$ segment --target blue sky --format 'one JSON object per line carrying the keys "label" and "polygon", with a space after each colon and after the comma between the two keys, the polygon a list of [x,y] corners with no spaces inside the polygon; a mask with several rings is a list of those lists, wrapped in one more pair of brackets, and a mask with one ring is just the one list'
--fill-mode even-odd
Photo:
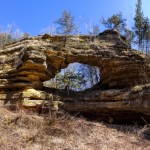
{"label": "blue sky", "polygon": [[[35,35],[39,34],[42,29],[47,27],[48,26],[52,26],[53,22],[61,16],[62,11],[66,9],[71,11],[72,13],[75,17],[77,21],[81,26],[80,27],[83,33],[84,31],[85,33],[85,23],[87,23],[91,20],[93,24],[98,24],[103,16],[105,18],[112,16],[111,15],[120,11],[122,12],[124,17],[128,20],[128,24],[130,27],[133,23],[132,19],[134,15],[135,11],[135,5],[137,0],[0,0],[1,7],[0,12],[0,26],[6,26],[9,24],[14,24],[18,26],[23,32],[27,32],[31,34],[31,35]],[[150,0],[142,0],[143,5],[142,6],[144,14],[144,15],[149,17],[150,19]],[[100,26],[102,31],[104,29]]]}

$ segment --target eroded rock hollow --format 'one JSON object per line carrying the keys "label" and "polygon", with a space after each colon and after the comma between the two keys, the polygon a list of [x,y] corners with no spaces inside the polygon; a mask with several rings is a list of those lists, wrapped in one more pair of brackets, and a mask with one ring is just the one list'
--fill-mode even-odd
{"label": "eroded rock hollow", "polygon": [[[60,108],[70,112],[79,112],[92,117],[109,119],[113,121],[132,120],[143,120],[150,123],[150,57],[141,52],[131,49],[131,47],[128,43],[125,38],[115,31],[107,30],[95,37],[83,35],[77,36],[67,36],[67,41],[65,42],[65,37],[56,35],[46,35],[28,38],[6,46],[0,50],[0,101],[1,105],[14,105],[17,103],[25,107],[35,107],[47,104],[51,101],[61,105]],[[61,69],[66,67],[72,62],[77,62],[99,67],[101,72],[100,82],[91,89],[81,92],[70,92],[70,94],[65,94],[64,90],[51,89],[43,86],[43,82],[55,77],[56,73],[60,71]]]}

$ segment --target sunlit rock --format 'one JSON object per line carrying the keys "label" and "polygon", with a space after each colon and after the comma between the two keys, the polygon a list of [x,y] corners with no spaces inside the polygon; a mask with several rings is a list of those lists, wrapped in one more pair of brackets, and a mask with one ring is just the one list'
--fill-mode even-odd
{"label": "sunlit rock", "polygon": [[[138,51],[131,49],[130,45],[126,39],[117,32],[111,30],[107,30],[95,37],[83,35],[79,36],[76,35],[67,37],[67,40],[64,47],[64,36],[54,35],[47,35],[27,38],[15,43],[10,44],[0,51],[0,99],[4,105],[14,103],[18,101],[22,101],[22,105],[28,106],[36,104],[39,105],[43,103],[43,101],[63,101],[64,105],[60,108],[68,111],[85,113],[89,116],[95,114],[96,117],[109,118],[110,116],[114,120],[130,119],[131,120],[137,119],[141,120],[141,115],[148,121],[150,121],[150,89],[149,85],[150,81],[150,57]],[[98,67],[100,70],[100,82],[90,89],[79,93],[70,91],[68,95],[65,90],[49,89],[43,86],[43,82],[55,77],[56,73],[60,72],[61,69],[66,68],[69,64],[75,62],[77,62]],[[30,105],[27,101],[32,101]],[[38,102],[33,103],[34,100]]]}

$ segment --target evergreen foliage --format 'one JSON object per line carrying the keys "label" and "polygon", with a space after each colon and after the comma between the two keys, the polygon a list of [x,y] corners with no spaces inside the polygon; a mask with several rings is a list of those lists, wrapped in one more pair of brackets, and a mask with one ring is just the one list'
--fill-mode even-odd
{"label": "evergreen foliage", "polygon": [[107,20],[103,19],[102,22],[102,23],[106,28],[116,30],[120,32],[124,31],[124,30],[126,26],[126,19],[124,19],[121,12],[120,12],[116,14],[114,14],[109,18]]}
{"label": "evergreen foliage", "polygon": [[87,85],[86,84],[86,81],[83,76],[83,74],[78,72],[76,74],[75,70],[68,69],[68,70],[64,72],[64,74],[59,73],[56,77],[56,80],[57,88],[62,89],[64,89],[68,84],[71,91],[72,90],[78,91],[82,90],[83,86]]}
{"label": "evergreen foliage", "polygon": [[143,26],[144,20],[144,16],[142,10],[142,6],[141,8],[142,4],[142,1],[140,0],[138,0],[136,6],[135,14],[134,21],[134,29],[133,27],[134,31],[134,32],[136,36],[139,49],[140,48],[142,48],[142,44],[143,38],[144,34],[143,36],[143,30],[144,24]]}
{"label": "evergreen foliage", "polygon": [[150,25],[149,20],[146,16],[145,18],[144,15],[142,11],[142,2],[141,0],[137,0],[135,15],[134,20],[134,25],[133,29],[135,34],[137,44],[138,44],[139,49],[141,49],[141,50],[146,52],[147,54],[149,50],[150,36]]}
{"label": "evergreen foliage", "polygon": [[134,41],[134,32],[131,30],[127,28],[125,28],[124,31],[124,35],[128,41],[129,43],[133,43]]}
{"label": "evergreen foliage", "polygon": [[57,20],[56,19],[55,23],[58,24],[58,28],[57,29],[58,33],[64,34],[66,36],[74,31],[75,31],[76,27],[74,22],[74,18],[71,13],[70,11],[64,10],[61,17]]}
{"label": "evergreen foliage", "polygon": [[71,11],[64,10],[61,17],[57,20],[56,19],[55,23],[58,24],[57,31],[59,33],[65,35],[64,43],[64,47],[66,46],[67,38],[68,35],[72,33],[76,30],[76,26],[74,22],[74,18],[71,13]]}

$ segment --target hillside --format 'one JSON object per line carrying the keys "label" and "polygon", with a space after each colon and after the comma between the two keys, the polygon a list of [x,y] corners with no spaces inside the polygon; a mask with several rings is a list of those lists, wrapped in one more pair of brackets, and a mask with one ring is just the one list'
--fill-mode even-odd
{"label": "hillside", "polygon": [[[132,49],[126,38],[121,35],[115,30],[107,30],[97,36],[81,35],[71,35],[66,38],[64,36],[47,34],[34,37],[29,37],[7,45],[0,51],[0,136],[0,149],[12,150],[13,149],[18,150],[20,149],[31,150],[37,149],[50,150],[117,150],[150,149],[150,128],[149,130],[150,116],[150,57],[143,53]],[[88,90],[78,92],[70,90],[53,88],[45,87],[43,83],[48,80],[54,77],[62,68],[66,68],[72,62],[77,62],[98,67],[100,71],[100,81]],[[52,112],[57,115],[51,117],[48,112]]]}
{"label": "hillside", "polygon": [[135,124],[130,126],[116,125],[107,124],[100,122],[92,122],[88,121],[83,118],[78,118],[64,114],[56,118],[51,118],[47,115],[38,115],[30,112],[19,111],[13,112],[4,108],[0,108],[0,121],[1,119],[0,128],[0,150],[21,150],[66,150],[121,150],[150,150],[150,142],[148,138],[150,139],[150,128],[149,130],[145,128],[138,126]]}

